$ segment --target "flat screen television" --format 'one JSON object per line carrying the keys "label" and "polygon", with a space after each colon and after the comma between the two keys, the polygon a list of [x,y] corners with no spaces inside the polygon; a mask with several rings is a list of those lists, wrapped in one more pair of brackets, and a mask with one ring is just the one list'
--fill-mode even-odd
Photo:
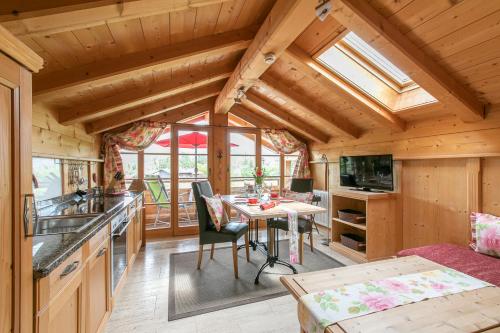
{"label": "flat screen television", "polygon": [[340,156],[340,185],[368,191],[373,190],[392,191],[394,187],[393,184],[393,162],[392,155],[372,155],[368,156]]}

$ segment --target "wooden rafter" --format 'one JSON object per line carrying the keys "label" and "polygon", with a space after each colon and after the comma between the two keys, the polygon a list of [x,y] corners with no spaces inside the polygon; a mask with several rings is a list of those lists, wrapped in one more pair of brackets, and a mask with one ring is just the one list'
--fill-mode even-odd
{"label": "wooden rafter", "polygon": [[341,24],[367,41],[374,41],[374,46],[396,65],[400,68],[418,84],[437,99],[447,105],[451,106],[456,114],[464,121],[470,122],[483,119],[485,107],[469,89],[459,83],[450,75],[433,59],[416,46],[413,42],[401,33],[397,28],[374,9],[365,0],[334,0],[332,4],[332,15]]}
{"label": "wooden rafter", "polygon": [[356,88],[334,73],[320,64],[304,51],[295,45],[292,45],[283,56],[283,60],[287,61],[291,67],[297,68],[301,72],[310,78],[315,80],[323,86],[328,88],[341,97],[345,99],[355,108],[364,113],[383,126],[389,127],[396,131],[404,131],[406,125],[404,121],[363,94]]}
{"label": "wooden rafter", "polygon": [[13,36],[10,32],[0,25],[0,51],[6,54],[13,59],[27,67],[30,71],[37,73],[43,66],[43,59],[37,54],[27,46],[18,39]]}
{"label": "wooden rafter", "polygon": [[299,133],[304,137],[320,143],[326,143],[329,139],[329,135],[314,127],[296,118],[288,112],[283,110],[277,106],[265,100],[254,92],[252,88],[252,90],[247,91],[246,98],[242,104],[251,109],[255,108],[272,118],[288,127],[294,131]]}
{"label": "wooden rafter", "polygon": [[152,87],[136,88],[89,103],[59,111],[59,122],[64,125],[68,125],[80,122],[85,122],[106,116],[115,112],[148,103],[192,89],[225,79],[231,75],[234,65],[229,64],[225,64],[221,66],[214,65],[205,71],[196,73],[190,76],[184,76],[180,78],[166,81],[162,83],[156,84]]}
{"label": "wooden rafter", "polygon": [[283,123],[266,116],[266,115],[258,110],[251,110],[240,104],[236,104],[231,108],[230,112],[235,115],[244,120],[254,125],[259,128],[264,129],[268,128],[275,129],[286,129],[291,133],[298,139],[302,141],[309,141],[309,139],[307,140],[299,133],[288,127]]}
{"label": "wooden rafter", "polygon": [[227,113],[234,103],[234,99],[237,95],[238,89],[248,90],[253,84],[254,80],[258,79],[273,63],[266,63],[264,59],[266,54],[273,52],[275,57],[279,57],[286,49],[303,31],[315,18],[315,10],[316,2],[309,0],[278,0],[275,4],[265,20],[228,81],[222,92],[216,100],[215,109],[215,113]]}
{"label": "wooden rafter", "polygon": [[259,85],[265,89],[271,90],[282,98],[293,107],[302,110],[306,113],[318,118],[326,124],[324,126],[333,127],[336,133],[352,139],[358,138],[361,134],[359,129],[346,119],[335,114],[335,110],[328,109],[316,103],[310,98],[293,90],[289,86],[269,75],[264,75],[259,83]]}
{"label": "wooden rafter", "polygon": [[176,108],[155,116],[145,119],[155,121],[170,123],[174,123],[182,121],[196,116],[204,112],[209,111],[210,108],[212,108],[215,102],[215,96],[207,99],[196,102]]}
{"label": "wooden rafter", "polygon": [[87,84],[101,85],[149,72],[153,70],[169,68],[197,61],[208,57],[222,55],[242,50],[248,47],[254,35],[254,29],[245,29],[214,35],[151,50],[143,51],[123,56],[118,59],[107,59],[94,63],[35,77],[33,82],[35,98],[52,93],[61,94],[66,93],[70,90],[77,91]]}
{"label": "wooden rafter", "polygon": [[221,81],[205,86],[201,87],[154,102],[130,109],[120,111],[118,114],[113,114],[104,118],[88,123],[86,126],[87,133],[94,134],[104,132],[119,126],[158,115],[170,110],[218,95],[222,89],[225,82]]}
{"label": "wooden rafter", "polygon": [[[88,1],[80,4],[54,7],[50,5],[51,1],[29,1],[21,2],[20,7],[8,8],[8,14],[0,15],[0,22],[17,36],[40,36],[80,29],[137,18],[191,9],[224,2],[229,0],[142,0],[124,1],[101,0],[97,1]],[[7,7],[3,10],[7,13]]]}

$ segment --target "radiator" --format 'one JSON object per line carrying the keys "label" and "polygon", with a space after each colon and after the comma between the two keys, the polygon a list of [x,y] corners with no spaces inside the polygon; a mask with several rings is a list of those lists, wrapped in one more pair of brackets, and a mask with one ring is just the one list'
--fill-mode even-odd
{"label": "radiator", "polygon": [[327,191],[324,191],[314,190],[313,193],[321,198],[321,200],[318,205],[319,206],[323,208],[327,209],[327,212],[315,215],[315,222],[326,227],[330,226],[329,225],[329,195]]}

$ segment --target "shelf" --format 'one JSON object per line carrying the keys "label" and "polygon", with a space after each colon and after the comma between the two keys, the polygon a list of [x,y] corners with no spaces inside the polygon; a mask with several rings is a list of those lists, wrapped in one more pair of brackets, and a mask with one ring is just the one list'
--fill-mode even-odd
{"label": "shelf", "polygon": [[371,200],[377,200],[386,199],[390,198],[394,196],[394,192],[371,192],[343,189],[336,189],[332,191],[331,190],[331,194],[335,196],[339,196],[354,199],[366,201]]}
{"label": "shelf", "polygon": [[339,242],[335,241],[330,242],[330,247],[334,250],[344,255],[357,262],[368,262],[367,257],[365,252],[361,251],[357,251],[348,247],[345,246]]}
{"label": "shelf", "polygon": [[355,223],[350,222],[342,220],[338,218],[332,218],[333,221],[347,225],[358,229],[366,231],[366,224],[362,223],[357,224]]}

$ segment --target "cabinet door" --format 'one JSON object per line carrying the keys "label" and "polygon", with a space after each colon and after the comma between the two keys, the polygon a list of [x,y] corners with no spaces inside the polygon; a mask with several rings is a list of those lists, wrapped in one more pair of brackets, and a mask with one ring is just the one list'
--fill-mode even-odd
{"label": "cabinet door", "polygon": [[129,217],[132,220],[127,229],[127,257],[129,268],[133,261],[135,257],[135,213],[134,215]]}
{"label": "cabinet door", "polygon": [[88,295],[87,330],[88,333],[96,333],[104,322],[110,310],[110,242],[108,238],[90,258],[88,266],[88,280],[87,291]]}
{"label": "cabinet door", "polygon": [[142,208],[138,208],[137,210],[135,222],[135,245],[136,243],[135,253],[138,254],[140,250],[142,243],[142,236],[143,238],[142,231],[142,218],[143,210]]}
{"label": "cabinet door", "polygon": [[[0,52],[0,332],[20,332],[27,333],[32,332],[33,303],[32,274],[32,239],[25,236],[23,220],[23,197],[31,195],[31,134],[32,130],[31,99],[31,74],[26,70]],[[0,43],[0,50],[8,45]],[[28,213],[28,225],[31,225],[31,219]]]}
{"label": "cabinet door", "polygon": [[83,270],[81,270],[63,290],[51,303],[49,307],[42,313],[38,316],[37,333],[53,333],[57,332],[72,333],[82,333],[84,330],[84,313],[83,309],[84,305],[83,278]]}

